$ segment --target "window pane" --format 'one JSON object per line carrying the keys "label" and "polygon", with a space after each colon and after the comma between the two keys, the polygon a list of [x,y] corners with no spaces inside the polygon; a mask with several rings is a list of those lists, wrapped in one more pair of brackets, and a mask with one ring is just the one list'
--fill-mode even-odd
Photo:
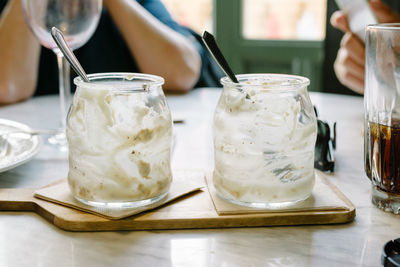
{"label": "window pane", "polygon": [[243,0],[243,37],[249,39],[276,39],[280,40],[284,39],[295,40],[323,40],[325,37],[326,11],[326,0]]}
{"label": "window pane", "polygon": [[205,30],[212,31],[212,0],[162,0],[162,1],[169,11],[175,20],[182,25],[186,26],[190,28],[199,33],[201,33]]}

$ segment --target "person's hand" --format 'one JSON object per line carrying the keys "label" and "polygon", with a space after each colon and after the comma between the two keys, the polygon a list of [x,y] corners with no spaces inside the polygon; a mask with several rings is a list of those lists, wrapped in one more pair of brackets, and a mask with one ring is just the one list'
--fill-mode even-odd
{"label": "person's hand", "polygon": [[336,60],[334,63],[334,70],[339,81],[344,85],[356,92],[362,94],[364,91],[364,75],[365,53],[365,48],[361,40],[350,30],[347,19],[346,14],[341,11],[336,11],[331,18],[331,24],[345,33],[341,41]]}
{"label": "person's hand", "polygon": [[[350,30],[346,14],[341,11],[336,11],[331,18],[331,23],[332,25],[345,33],[342,39],[340,47],[334,65],[335,72],[340,82],[355,92],[362,94],[364,91],[364,76],[365,54],[365,48],[363,42]],[[373,12],[379,23],[385,23],[400,22],[400,16],[380,0],[370,0],[369,4]]]}

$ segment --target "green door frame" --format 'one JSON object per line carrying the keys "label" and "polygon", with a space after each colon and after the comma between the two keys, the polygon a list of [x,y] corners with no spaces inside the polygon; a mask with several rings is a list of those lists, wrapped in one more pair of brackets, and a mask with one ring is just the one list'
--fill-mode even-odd
{"label": "green door frame", "polygon": [[214,0],[214,31],[218,42],[227,59],[232,66],[235,73],[261,72],[275,72],[301,75],[307,77],[311,80],[310,91],[321,91],[322,81],[322,68],[324,57],[324,41],[275,40],[254,40],[242,38],[242,0]]}

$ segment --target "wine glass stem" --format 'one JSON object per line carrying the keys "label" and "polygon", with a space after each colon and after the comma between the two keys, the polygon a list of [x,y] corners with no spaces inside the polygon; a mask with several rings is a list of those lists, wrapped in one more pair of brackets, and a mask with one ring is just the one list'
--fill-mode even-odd
{"label": "wine glass stem", "polygon": [[63,132],[66,128],[66,119],[67,113],[70,103],[71,96],[70,83],[70,65],[61,53],[57,53],[57,60],[59,72],[59,85],[60,107],[61,125],[61,129]]}

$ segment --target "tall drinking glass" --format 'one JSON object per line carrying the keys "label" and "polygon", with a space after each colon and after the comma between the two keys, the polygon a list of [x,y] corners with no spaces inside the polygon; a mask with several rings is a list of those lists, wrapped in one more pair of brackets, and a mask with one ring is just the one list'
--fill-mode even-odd
{"label": "tall drinking glass", "polygon": [[372,202],[378,207],[382,209],[396,214],[400,214],[400,24],[379,24],[367,26],[366,45],[366,84],[364,101],[365,105],[365,169],[367,176],[372,180]]}
{"label": "tall drinking glass", "polygon": [[69,77],[69,65],[58,48],[51,35],[51,28],[56,27],[62,31],[69,46],[74,50],[84,45],[90,38],[93,34],[97,26],[100,17],[102,5],[102,0],[21,0],[25,18],[28,25],[43,46],[51,50],[56,54],[59,73],[59,90],[60,100],[61,128],[58,134],[51,136],[48,140],[50,144],[54,145],[61,151],[67,150],[67,144],[65,134],[67,108],[69,107],[71,97]]}

